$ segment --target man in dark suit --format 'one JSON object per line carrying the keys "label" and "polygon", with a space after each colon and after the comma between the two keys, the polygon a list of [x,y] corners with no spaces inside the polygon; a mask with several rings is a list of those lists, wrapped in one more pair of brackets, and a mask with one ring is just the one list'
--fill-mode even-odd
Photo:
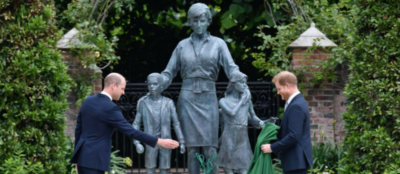
{"label": "man in dark suit", "polygon": [[286,100],[285,109],[281,124],[281,127],[278,133],[278,141],[274,143],[262,145],[261,150],[265,153],[273,153],[277,154],[281,161],[282,168],[285,174],[306,174],[308,169],[313,166],[313,158],[310,131],[310,119],[308,107],[306,101],[297,88],[297,78],[292,72],[284,71],[276,75],[272,80],[277,89],[277,94],[281,95],[282,100]]}
{"label": "man in dark suit", "polygon": [[117,129],[124,134],[132,138],[140,141],[152,147],[158,145],[166,148],[173,149],[179,146],[179,142],[168,139],[161,139],[145,133],[139,130],[134,129],[124,118],[119,108],[112,100],[119,100],[120,96],[124,94],[124,90],[126,85],[125,79],[122,75],[115,73],[111,73],[104,79],[104,90],[98,95],[88,97],[82,104],[77,120],[77,125],[75,131],[75,148],[70,163],[77,163],[78,174],[104,174],[106,170],[109,172],[111,151],[111,138],[116,128]]}

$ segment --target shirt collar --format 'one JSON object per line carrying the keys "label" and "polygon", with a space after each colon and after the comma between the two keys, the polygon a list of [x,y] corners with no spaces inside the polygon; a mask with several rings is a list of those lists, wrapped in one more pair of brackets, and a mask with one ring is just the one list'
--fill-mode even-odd
{"label": "shirt collar", "polygon": [[107,96],[111,99],[109,100],[112,100],[112,97],[107,93],[103,91],[100,93]]}
{"label": "shirt collar", "polygon": [[[206,41],[209,41],[211,37],[210,33],[208,31],[207,34]],[[192,33],[189,38],[189,41],[192,42],[193,42],[192,37],[193,39],[193,33]]]}
{"label": "shirt collar", "polygon": [[287,105],[289,105],[293,98],[299,94],[301,93],[298,91],[297,92],[291,95],[287,101]]}

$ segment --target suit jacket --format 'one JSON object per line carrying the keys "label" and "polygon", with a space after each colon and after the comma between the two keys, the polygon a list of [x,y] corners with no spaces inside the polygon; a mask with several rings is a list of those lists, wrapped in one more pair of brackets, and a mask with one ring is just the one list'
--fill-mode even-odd
{"label": "suit jacket", "polygon": [[282,169],[285,172],[294,170],[305,169],[313,166],[313,160],[312,147],[310,133],[310,119],[308,107],[307,102],[301,94],[294,97],[287,107],[282,119],[281,127],[278,133],[278,141],[270,145],[273,152],[277,154],[281,160]]}
{"label": "suit jacket", "polygon": [[83,103],[77,119],[77,125],[75,131],[75,145],[74,152],[70,161],[70,163],[75,163],[79,166],[105,171],[109,171],[111,151],[111,138],[116,128],[117,129],[129,137],[140,141],[153,147],[156,145],[158,139],[139,130],[134,129],[124,118],[118,106],[111,101],[109,97],[103,94],[100,94],[88,97]]}
{"label": "suit jacket", "polygon": [[161,134],[161,138],[167,139],[171,139],[171,120],[173,125],[177,138],[180,144],[185,144],[184,139],[178,118],[175,106],[172,100],[166,97],[162,97],[160,117],[161,118],[160,123],[160,132],[155,132],[157,131],[154,127],[153,123],[154,119],[153,112],[154,108],[152,108],[150,101],[150,97],[144,96],[138,101],[137,112],[134,123],[131,125],[136,129],[140,129],[141,122],[143,121],[144,127],[144,132],[145,132],[151,135]]}

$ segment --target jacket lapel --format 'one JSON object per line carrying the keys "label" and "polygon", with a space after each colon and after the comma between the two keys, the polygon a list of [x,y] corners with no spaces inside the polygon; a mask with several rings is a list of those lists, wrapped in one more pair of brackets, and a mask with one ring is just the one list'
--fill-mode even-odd
{"label": "jacket lapel", "polygon": [[297,95],[291,100],[291,101],[288,105],[286,109],[287,111],[291,105],[299,98],[301,98],[299,97],[303,95],[301,93]]}
{"label": "jacket lapel", "polygon": [[153,114],[151,107],[148,106],[152,106],[151,105],[148,100],[149,99],[146,99],[142,102],[144,102],[144,104],[149,112],[150,112],[152,116]]}
{"label": "jacket lapel", "polygon": [[148,120],[148,124],[150,125],[146,125],[152,127],[153,123],[153,118],[154,120],[152,108],[150,107],[151,105],[149,102],[149,98],[147,98],[143,100],[144,104],[145,108],[146,106],[147,112],[147,113],[151,114],[146,116],[147,117],[146,119]]}
{"label": "jacket lapel", "polygon": [[301,92],[300,94],[296,95],[291,101],[288,105],[285,111],[284,112],[281,124],[282,124],[283,121],[287,113],[286,111],[288,111],[293,103],[298,99],[302,97],[302,96]]}
{"label": "jacket lapel", "polygon": [[161,118],[162,123],[164,123],[164,119],[168,117],[164,117],[163,115],[164,111],[167,107],[167,103],[168,101],[166,97],[162,97],[161,108],[160,116]]}

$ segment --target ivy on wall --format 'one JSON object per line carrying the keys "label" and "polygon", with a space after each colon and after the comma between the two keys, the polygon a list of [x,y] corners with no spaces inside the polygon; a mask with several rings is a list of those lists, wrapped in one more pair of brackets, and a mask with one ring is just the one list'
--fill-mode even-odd
{"label": "ivy on wall", "polygon": [[[35,168],[36,172],[31,169],[21,171],[36,173],[65,173],[67,162],[64,158],[66,145],[66,138],[64,134],[65,122],[64,112],[67,107],[66,97],[70,88],[71,78],[66,74],[67,69],[56,46],[56,42],[61,36],[55,24],[55,10],[53,2],[48,0],[22,0],[18,1],[8,0],[1,0],[0,5],[0,95],[0,161],[6,161],[13,165],[19,162]],[[8,166],[2,166],[6,168],[0,169],[0,173],[4,173]],[[14,167],[13,171],[19,169]],[[22,159],[21,154],[25,155]]]}

